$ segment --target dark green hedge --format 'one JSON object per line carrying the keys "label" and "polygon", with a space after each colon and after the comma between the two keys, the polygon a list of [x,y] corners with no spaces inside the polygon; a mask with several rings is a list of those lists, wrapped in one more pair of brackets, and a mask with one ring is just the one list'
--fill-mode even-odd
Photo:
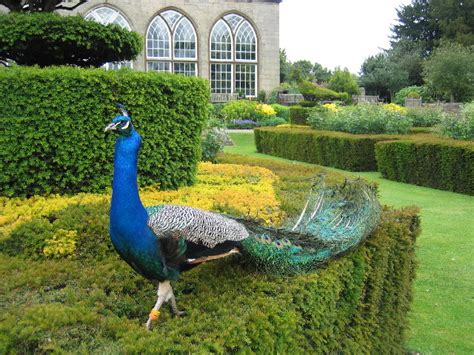
{"label": "dark green hedge", "polygon": [[169,74],[144,73],[127,70],[117,71],[107,71],[100,69],[83,69],[62,67],[45,69],[31,68],[0,68],[0,118],[0,178],[0,195],[13,196],[30,196],[36,194],[86,192],[102,191],[111,185],[114,136],[110,134],[104,134],[103,128],[117,113],[115,102],[123,102],[131,112],[136,127],[143,138],[139,167],[140,184],[145,185],[159,183],[165,188],[173,188],[192,183],[200,151],[200,134],[208,112],[208,85],[204,80]]}
{"label": "dark green hedge", "polygon": [[299,106],[300,105],[290,106],[290,123],[296,125],[309,125],[307,118],[308,118],[311,111],[311,108]]}
{"label": "dark green hedge", "polygon": [[[150,333],[145,330],[144,323],[156,298],[154,286],[133,271],[125,262],[114,256],[99,260],[80,260],[70,259],[39,261],[0,254],[2,289],[2,321],[0,325],[0,353],[63,353],[225,353],[340,354],[400,354],[404,352],[404,334],[407,327],[407,315],[412,299],[412,284],[415,274],[415,240],[419,230],[419,220],[414,210],[406,209],[401,211],[385,210],[380,226],[362,246],[313,273],[294,277],[277,277],[256,272],[252,267],[240,264],[239,258],[214,262],[200,266],[184,274],[174,285],[178,306],[188,312],[184,318],[176,319],[171,317],[168,307],[164,307],[157,326]],[[92,206],[93,223],[102,223],[102,229],[107,230],[107,206],[98,209]],[[99,238],[98,250],[104,250],[109,239]],[[59,212],[59,223],[64,222]]]}
{"label": "dark green hedge", "polygon": [[318,131],[310,129],[280,128],[260,128],[255,130],[255,139],[257,151],[261,153],[273,155],[279,157],[338,168],[353,171],[377,171],[374,146],[378,141],[394,139],[383,135],[354,135],[340,132]]}
{"label": "dark green hedge", "polygon": [[398,181],[445,190],[474,195],[474,142],[462,142],[443,138],[415,136],[410,140],[380,142],[375,146],[378,169],[385,178]]}

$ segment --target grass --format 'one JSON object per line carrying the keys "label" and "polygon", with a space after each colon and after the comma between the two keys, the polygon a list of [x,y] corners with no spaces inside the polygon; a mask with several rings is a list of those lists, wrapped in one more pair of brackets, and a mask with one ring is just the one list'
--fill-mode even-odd
{"label": "grass", "polygon": [[[474,259],[474,197],[460,194],[391,181],[381,178],[378,172],[354,173],[331,168],[326,169],[349,175],[357,175],[378,183],[382,203],[398,207],[409,205],[415,205],[421,208],[422,227],[423,231],[418,241],[417,254],[418,264],[417,277],[414,287],[414,300],[410,318],[410,330],[406,346],[407,350],[420,352],[424,354],[474,354],[474,284],[473,279]],[[225,148],[225,152],[282,161],[288,160],[257,153],[252,134],[244,133],[231,133],[235,146]]]}

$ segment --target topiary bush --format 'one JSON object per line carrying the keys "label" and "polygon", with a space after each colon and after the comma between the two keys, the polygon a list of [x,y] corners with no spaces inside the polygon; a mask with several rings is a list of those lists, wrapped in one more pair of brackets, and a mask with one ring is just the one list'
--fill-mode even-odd
{"label": "topiary bush", "polygon": [[146,73],[124,70],[116,72],[99,69],[63,68],[42,69],[34,68],[12,68],[0,69],[0,115],[1,119],[0,130],[0,195],[11,196],[29,196],[37,194],[85,192],[103,191],[111,185],[114,136],[103,134],[103,128],[117,113],[115,102],[123,102],[131,112],[134,124],[144,139],[139,161],[139,176],[141,185],[159,184],[164,188],[174,188],[192,183],[200,155],[201,131],[208,114],[208,103],[209,91],[207,83],[202,79],[166,74]]}
{"label": "topiary bush", "polygon": [[355,171],[377,171],[374,146],[378,141],[389,140],[391,136],[375,135],[353,135],[345,133],[296,128],[260,128],[255,130],[255,137],[256,147],[258,152],[294,160],[334,167],[346,170]]}
{"label": "topiary bush", "polygon": [[303,82],[299,84],[299,90],[304,97],[305,101],[312,101],[310,102],[319,101],[317,102],[332,100],[340,100],[346,102],[350,102],[351,99],[347,93],[338,93],[329,89],[321,87],[312,83],[307,81],[303,81]]}
{"label": "topiary bush", "polygon": [[54,65],[73,65],[83,67],[95,66],[99,67],[107,62],[117,62],[134,59],[142,50],[142,39],[140,35],[122,28],[115,24],[103,25],[93,21],[89,21],[79,16],[62,16],[50,13],[38,13],[30,14],[12,13],[0,14],[0,59],[7,59],[15,61],[18,65],[38,65],[42,67]]}
{"label": "topiary bush", "polygon": [[384,178],[397,181],[467,194],[474,195],[474,142],[459,142],[454,140],[439,138],[432,136],[424,136],[420,134],[412,137],[408,140],[381,142],[377,143],[375,148],[378,170]]}

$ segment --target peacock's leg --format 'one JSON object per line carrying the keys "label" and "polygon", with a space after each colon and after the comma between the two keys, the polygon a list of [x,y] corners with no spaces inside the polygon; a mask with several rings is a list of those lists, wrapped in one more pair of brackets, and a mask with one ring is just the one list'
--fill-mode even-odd
{"label": "peacock's leg", "polygon": [[174,296],[173,291],[171,285],[169,281],[163,281],[165,282],[160,282],[158,288],[157,292],[158,298],[156,303],[149,315],[149,318],[146,324],[147,331],[151,329],[152,322],[158,319],[160,314],[159,310],[163,303],[172,300],[174,300]]}

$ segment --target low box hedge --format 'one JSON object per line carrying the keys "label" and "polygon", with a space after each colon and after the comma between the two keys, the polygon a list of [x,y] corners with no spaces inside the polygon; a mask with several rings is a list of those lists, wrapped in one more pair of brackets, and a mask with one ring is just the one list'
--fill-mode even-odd
{"label": "low box hedge", "polygon": [[117,113],[116,102],[123,102],[131,112],[134,124],[144,139],[139,161],[140,185],[159,184],[164,188],[174,188],[192,183],[200,153],[200,134],[207,115],[209,90],[206,82],[202,79],[166,74],[146,73],[127,70],[113,71],[60,67],[47,69],[31,68],[5,68],[0,70],[0,128],[0,195],[13,196],[30,196],[36,194],[90,192],[102,191],[111,185],[114,139],[112,134],[104,134],[103,128]]}
{"label": "low box hedge", "polygon": [[465,142],[431,136],[416,135],[409,140],[390,141],[377,143],[375,147],[378,169],[384,178],[397,181],[467,194],[474,195],[474,142]]}
{"label": "low box hedge", "polygon": [[297,128],[260,128],[255,130],[255,141],[258,152],[289,159],[322,165],[329,166],[352,171],[377,171],[374,146],[377,142],[394,138],[386,135],[355,135],[346,133],[329,131],[319,131],[311,129]]}

